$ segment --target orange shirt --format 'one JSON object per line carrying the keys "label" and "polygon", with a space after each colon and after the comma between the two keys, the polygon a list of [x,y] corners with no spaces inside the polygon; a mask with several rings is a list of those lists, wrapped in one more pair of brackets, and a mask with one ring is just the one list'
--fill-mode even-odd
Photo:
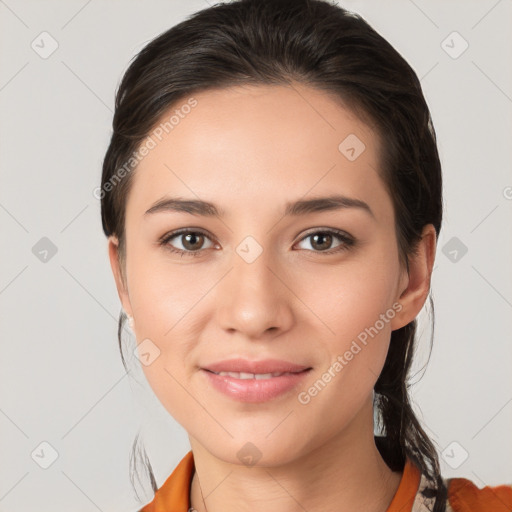
{"label": "orange shirt", "polygon": [[[480,489],[470,480],[463,478],[444,479],[448,489],[448,500],[445,512],[512,512],[512,485],[488,486]],[[192,451],[189,451],[156,493],[152,502],[143,507],[140,512],[188,512],[190,508],[190,487],[195,468]],[[411,461],[407,459],[399,486],[386,512],[425,512],[431,510],[433,499],[423,497],[421,492],[427,485],[428,481]]]}

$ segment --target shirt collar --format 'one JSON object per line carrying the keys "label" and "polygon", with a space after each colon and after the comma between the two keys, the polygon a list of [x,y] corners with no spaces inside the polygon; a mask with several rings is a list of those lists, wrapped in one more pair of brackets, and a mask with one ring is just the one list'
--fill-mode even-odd
{"label": "shirt collar", "polygon": [[[190,508],[190,490],[192,479],[195,469],[194,461],[192,451],[189,451],[179,463],[172,473],[158,490],[152,502],[143,507],[140,512],[188,512]],[[414,465],[410,459],[406,458],[403,474],[398,488],[386,512],[404,512],[411,511],[418,489],[421,475],[419,469]]]}

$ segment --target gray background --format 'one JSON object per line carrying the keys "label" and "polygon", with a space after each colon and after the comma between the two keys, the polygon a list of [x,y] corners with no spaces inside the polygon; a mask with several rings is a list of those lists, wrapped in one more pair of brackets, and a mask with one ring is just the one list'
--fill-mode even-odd
{"label": "gray background", "polygon": [[[132,442],[140,426],[160,486],[189,448],[185,432],[169,416],[148,387],[136,359],[130,360],[131,373],[126,375],[118,352],[116,330],[120,306],[108,260],[106,240],[101,230],[100,207],[92,192],[100,183],[101,162],[109,140],[115,89],[131,58],[152,38],[208,4],[204,1],[54,1],[0,0],[1,65],[0,69],[1,153],[0,223],[4,242],[0,245],[0,328],[2,354],[0,361],[0,511],[121,511],[138,510],[128,475],[128,463]],[[436,319],[434,350],[426,370],[430,334],[426,307],[420,316],[422,332],[412,393],[420,417],[439,448],[444,476],[464,476],[480,486],[512,482],[512,387],[511,382],[512,344],[512,233],[510,227],[512,204],[511,139],[512,125],[512,1],[345,0],[340,4],[361,14],[408,60],[421,79],[437,132],[444,171],[445,215],[432,282]],[[59,47],[48,56],[53,44]]]}

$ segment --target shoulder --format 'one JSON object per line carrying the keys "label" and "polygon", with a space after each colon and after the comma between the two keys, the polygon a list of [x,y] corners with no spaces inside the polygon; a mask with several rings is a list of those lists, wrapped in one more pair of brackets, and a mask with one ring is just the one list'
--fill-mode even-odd
{"label": "shoulder", "polygon": [[506,484],[495,486],[487,486],[480,488],[471,480],[464,478],[452,478],[445,481],[448,491],[448,501],[447,512],[508,512],[512,511],[512,484]]}
{"label": "shoulder", "polygon": [[[512,483],[506,483],[502,485],[479,487],[472,481],[466,478],[459,477],[455,478],[442,478],[447,490],[445,512],[512,512]],[[413,479],[413,483],[418,482],[411,512],[429,512],[434,510],[434,505],[437,485],[429,479],[414,466],[409,463],[405,473],[418,475],[422,474],[420,478]]]}
{"label": "shoulder", "polygon": [[152,501],[137,512],[167,512],[171,511],[176,512],[188,512],[190,509],[190,486],[195,469],[195,465],[192,451],[189,451],[181,460],[167,479],[163,484],[156,492]]}

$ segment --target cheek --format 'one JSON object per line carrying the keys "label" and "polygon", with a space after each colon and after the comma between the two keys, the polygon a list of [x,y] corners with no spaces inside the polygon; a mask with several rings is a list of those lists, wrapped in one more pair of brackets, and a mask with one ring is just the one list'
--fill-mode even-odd
{"label": "cheek", "polygon": [[[375,334],[374,327],[386,337],[391,331],[390,321],[396,314],[393,304],[397,306],[394,293],[399,274],[398,265],[392,254],[388,255],[376,248],[361,257],[354,257],[346,260],[337,265],[323,268],[319,265],[315,268],[311,267],[308,271],[296,276],[294,291],[319,319],[318,326],[324,339],[340,350],[351,340],[359,337],[364,338],[364,334],[369,329]],[[308,274],[315,277],[306,278]]]}
{"label": "cheek", "polygon": [[[329,356],[324,368],[319,368],[319,372],[325,376],[325,380],[333,383],[328,385],[335,401],[342,400],[348,409],[356,407],[363,397],[370,393],[382,369],[388,352],[392,320],[401,306],[395,302],[394,293],[399,266],[394,259],[394,255],[377,250],[367,252],[367,258],[355,258],[341,265],[315,273],[315,286],[307,287],[304,282],[300,292],[304,300],[322,320],[318,331],[323,333],[320,339],[324,350]],[[329,404],[327,393],[324,398],[317,401],[319,407],[321,403]],[[330,370],[336,377],[331,378],[323,373]],[[335,367],[330,366],[336,361],[340,364]]]}
{"label": "cheek", "polygon": [[157,258],[134,247],[131,253],[131,260],[127,261],[130,301],[135,319],[135,329],[142,369],[150,386],[165,408],[178,420],[182,414],[180,404],[190,403],[190,397],[181,385],[187,381],[191,368],[188,362],[191,348],[190,344],[195,338],[193,332],[194,306],[208,290],[208,283],[198,279],[194,280],[191,271],[181,271],[179,266],[172,267],[161,255]]}
{"label": "cheek", "polygon": [[[142,368],[149,385],[160,402],[176,421],[184,426],[194,422],[194,417],[202,412],[198,405],[204,401],[199,393],[195,390],[188,389],[188,384],[196,371],[192,357],[195,336],[191,334],[190,318],[185,313],[164,301],[154,308],[150,303],[141,307],[140,311],[141,321],[136,324],[136,332],[139,345],[138,351]],[[145,362],[144,352],[149,353],[150,360],[148,365]]]}
{"label": "cheek", "polygon": [[355,266],[351,268],[346,267],[347,272],[338,271],[325,280],[324,296],[318,292],[310,292],[307,304],[316,304],[317,310],[323,313],[322,319],[332,332],[324,328],[325,335],[321,339],[321,346],[328,356],[309,382],[303,387],[300,401],[301,412],[307,420],[312,430],[323,428],[323,436],[328,437],[348,424],[370,397],[376,381],[382,370],[388,351],[391,332],[391,321],[396,313],[392,296],[393,273],[390,267],[377,273],[374,265],[371,271],[363,265]]}
{"label": "cheek", "polygon": [[208,291],[211,286],[211,279],[200,277],[194,265],[178,264],[179,258],[172,261],[167,257],[164,248],[145,250],[134,246],[131,253],[132,257],[127,263],[128,273],[130,277],[129,286],[130,302],[137,321],[137,328],[140,333],[147,337],[153,336],[157,339],[165,340],[172,337],[174,331],[181,329],[180,322],[191,314],[195,305]]}

